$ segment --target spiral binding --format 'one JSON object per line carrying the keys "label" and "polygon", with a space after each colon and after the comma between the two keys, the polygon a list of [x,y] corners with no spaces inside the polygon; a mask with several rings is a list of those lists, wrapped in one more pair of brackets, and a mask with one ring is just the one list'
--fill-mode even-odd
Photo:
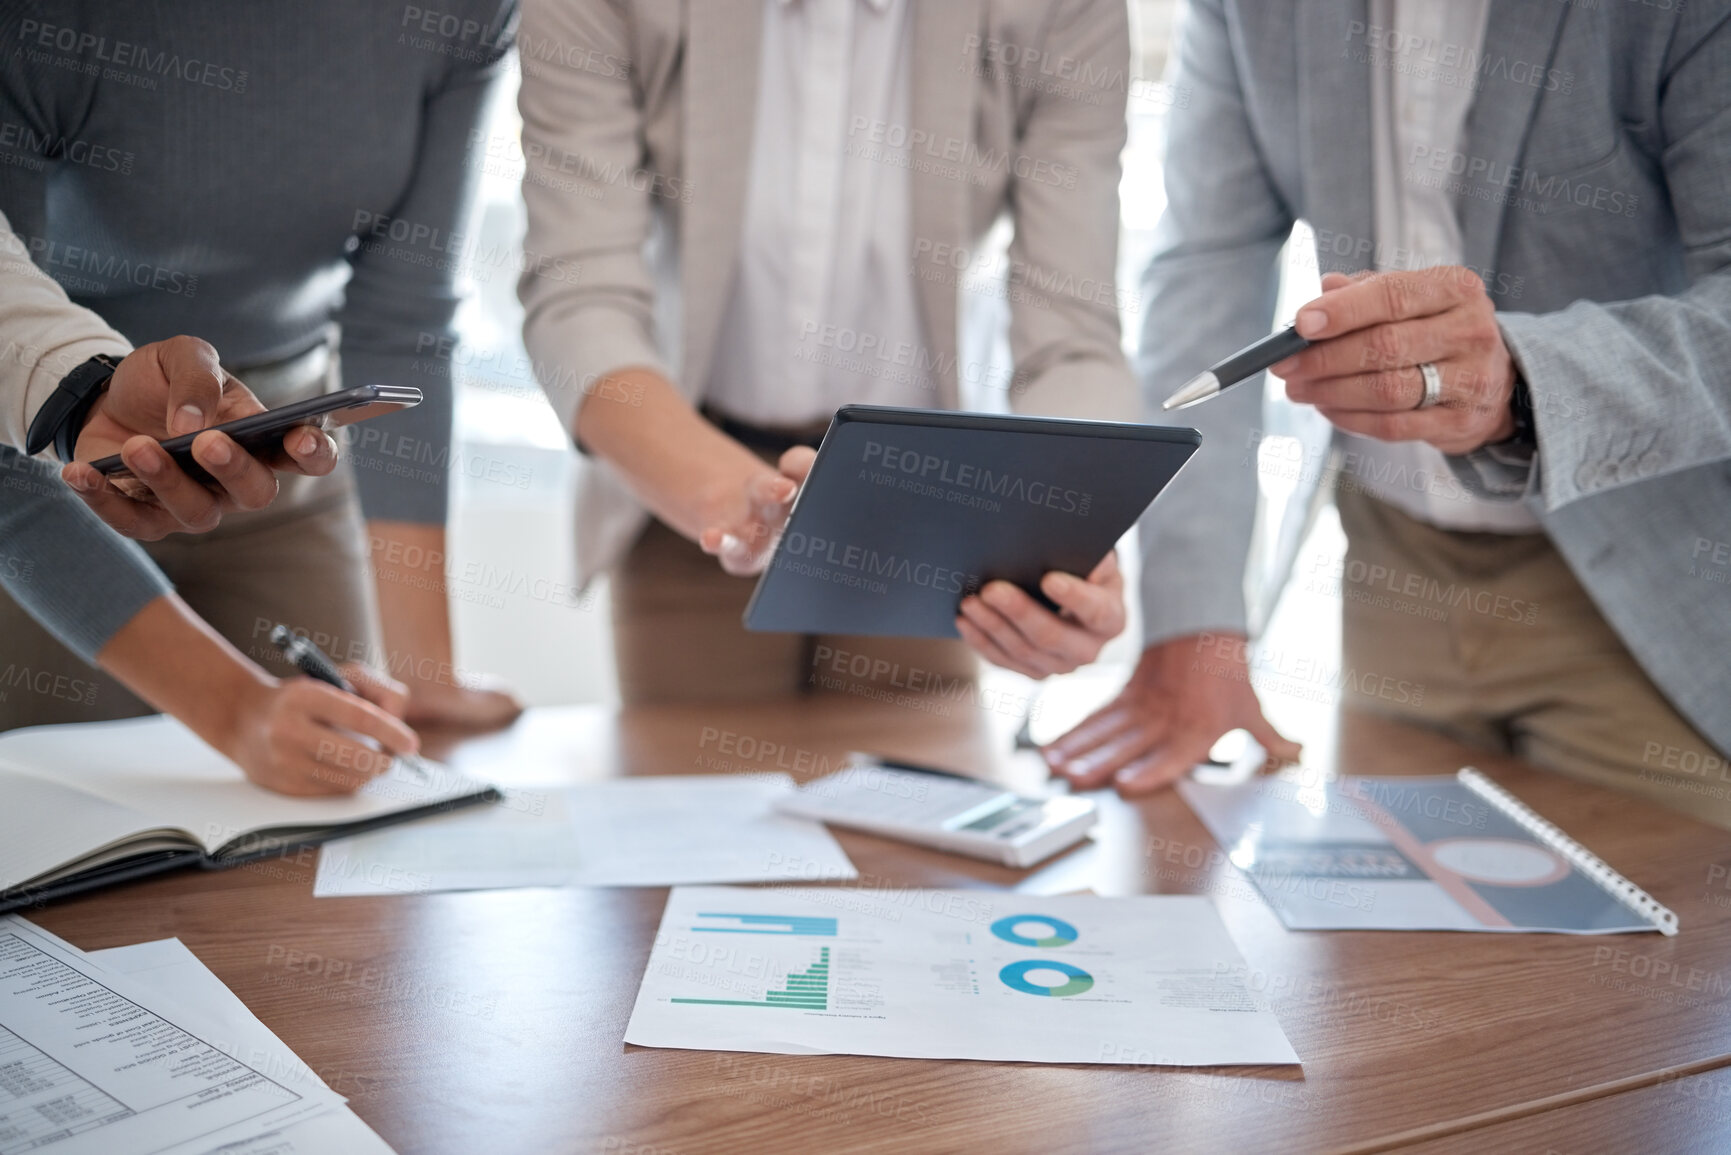
{"label": "spiral binding", "polygon": [[1461,783],[1493,805],[1622,903],[1653,924],[1665,936],[1675,936],[1679,930],[1678,916],[1553,824],[1544,819],[1507,791],[1472,767],[1463,767],[1456,774]]}

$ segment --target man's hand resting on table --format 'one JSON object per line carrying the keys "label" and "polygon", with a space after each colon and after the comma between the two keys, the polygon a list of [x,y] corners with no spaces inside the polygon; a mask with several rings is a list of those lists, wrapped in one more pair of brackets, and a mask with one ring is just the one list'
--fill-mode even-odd
{"label": "man's hand resting on table", "polygon": [[[962,639],[986,660],[1036,679],[1069,672],[1094,660],[1108,641],[1122,630],[1126,621],[1122,576],[1114,553],[1104,558],[1086,578],[1054,572],[1042,578],[1041,591],[1060,608],[1056,614],[1008,581],[992,581],[962,601],[956,624]],[[705,552],[717,557],[726,572],[743,575],[759,573],[768,564],[797,494],[813,466],[815,451],[804,447],[787,450],[774,471],[766,469],[748,481],[733,521],[704,529],[699,540]]]}
{"label": "man's hand resting on table", "polygon": [[1132,676],[1116,698],[1042,751],[1052,769],[1080,790],[1112,784],[1126,797],[1151,793],[1171,784],[1207,757],[1216,740],[1234,729],[1245,729],[1278,761],[1297,761],[1301,748],[1278,733],[1263,715],[1248,676],[1245,638],[1236,635],[1198,634],[1165,640],[1145,649]]}

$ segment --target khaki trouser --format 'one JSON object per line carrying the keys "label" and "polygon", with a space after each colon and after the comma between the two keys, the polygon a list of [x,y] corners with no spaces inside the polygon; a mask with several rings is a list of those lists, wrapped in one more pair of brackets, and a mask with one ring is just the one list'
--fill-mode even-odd
{"label": "khaki trouser", "polygon": [[[1437,529],[1357,490],[1343,489],[1336,497],[1348,548],[1342,578],[1344,662],[1350,671],[1348,704],[1439,729],[1466,743],[1518,755],[1548,769],[1643,797],[1720,826],[1731,827],[1731,763],[1675,711],[1626,649],[1546,535],[1455,532]],[[1378,688],[1404,682],[1405,691],[1379,696]]]}
{"label": "khaki trouser", "polygon": [[748,632],[741,621],[756,580],[726,575],[713,557],[657,520],[652,522],[613,574],[611,588],[615,655],[621,696],[626,705],[657,702],[732,701],[785,697],[816,690],[832,690],[872,697],[910,693],[953,693],[959,682],[975,679],[978,667],[972,652],[960,640],[808,635]]}
{"label": "khaki trouser", "polygon": [[[143,546],[191,608],[248,656],[280,676],[294,673],[267,640],[270,627],[279,622],[309,635],[340,659],[380,657],[378,618],[370,574],[367,540],[349,464],[345,461],[323,479],[282,475],[278,499],[263,511],[226,514],[218,528],[204,535],[175,535]],[[14,692],[0,702],[0,730],[26,725],[118,719],[155,712],[105,672],[94,671],[43,629],[10,598],[0,592],[0,638],[4,638],[7,661],[19,667],[60,674],[83,683],[76,697]],[[335,389],[339,370],[334,356],[301,357],[282,366],[238,373],[270,407]]]}

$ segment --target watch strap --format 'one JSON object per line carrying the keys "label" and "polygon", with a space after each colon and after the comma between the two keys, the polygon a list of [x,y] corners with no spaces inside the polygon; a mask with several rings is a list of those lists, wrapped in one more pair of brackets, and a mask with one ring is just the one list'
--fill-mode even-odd
{"label": "watch strap", "polygon": [[33,456],[52,446],[62,462],[71,462],[78,436],[92,407],[107,387],[122,360],[107,354],[97,354],[76,367],[64,377],[36,414],[27,433],[25,450]]}

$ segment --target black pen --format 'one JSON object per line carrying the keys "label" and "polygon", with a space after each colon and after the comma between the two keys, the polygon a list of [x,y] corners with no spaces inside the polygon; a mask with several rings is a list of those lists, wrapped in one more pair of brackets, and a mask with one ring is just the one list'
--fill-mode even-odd
{"label": "black pen", "polygon": [[1250,345],[1193,378],[1162,403],[1163,411],[1185,408],[1213,397],[1234,385],[1309,347],[1310,342],[1299,335],[1294,327],[1288,327]]}
{"label": "black pen", "polygon": [[283,654],[288,661],[304,674],[350,694],[356,693],[353,685],[344,678],[334,661],[309,640],[292,632],[285,626],[279,624],[272,628],[269,639]]}

